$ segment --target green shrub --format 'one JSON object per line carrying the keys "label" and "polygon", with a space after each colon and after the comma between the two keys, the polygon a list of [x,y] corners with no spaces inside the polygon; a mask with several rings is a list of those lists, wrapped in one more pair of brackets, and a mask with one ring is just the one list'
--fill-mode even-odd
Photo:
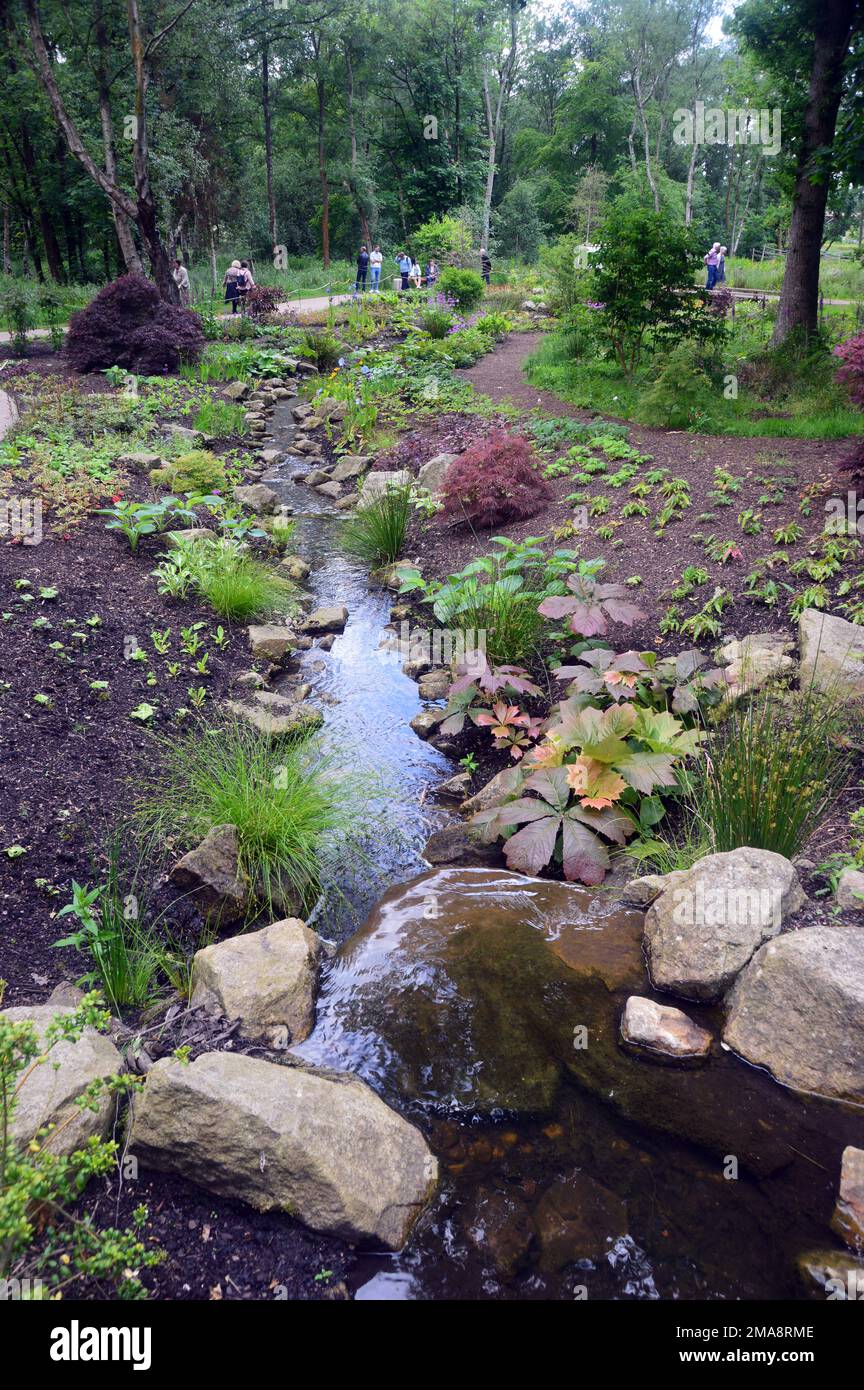
{"label": "green shrub", "polygon": [[149,477],[154,486],[163,486],[174,492],[208,492],[225,485],[224,462],[208,450],[193,450],[167,462],[164,467],[151,470]]}
{"label": "green shrub", "polygon": [[674,429],[685,429],[709,415],[716,405],[718,390],[700,364],[698,345],[691,342],[682,342],[658,362],[658,369],[653,382],[639,397],[635,413],[637,418],[646,425]]}
{"label": "green shrub", "polygon": [[13,280],[4,287],[1,304],[3,319],[11,335],[13,351],[16,356],[25,356],[27,349],[27,332],[36,326],[36,317],[34,304],[29,288]]}
{"label": "green shrub", "polygon": [[134,816],[142,833],[161,844],[170,837],[185,846],[194,846],[215,826],[229,823],[237,826],[240,870],[268,906],[290,889],[301,911],[309,911],[319,893],[323,861],[352,826],[358,810],[348,782],[334,762],[308,741],[280,742],[277,748],[240,720],[216,728],[199,723],[181,735],[156,735],[158,769],[144,782],[137,799]]}
{"label": "green shrub", "polygon": [[317,367],[320,372],[328,371],[337,365],[339,359],[344,353],[343,345],[335,335],[329,332],[309,329],[303,334],[300,344],[300,351],[305,358],[312,361]]}
{"label": "green shrub", "polygon": [[481,302],[484,292],[484,283],[481,277],[476,271],[449,266],[442,269],[436,288],[439,292],[451,296],[463,311],[469,311],[474,308]]}
{"label": "green shrub", "polygon": [[[96,992],[88,994],[70,1011],[56,1014],[41,1035],[30,1020],[15,1021],[0,1012],[0,1280],[43,1281],[46,1295],[60,1297],[82,1279],[97,1278],[102,1286],[114,1287],[121,1298],[146,1298],[137,1271],[157,1264],[165,1257],[162,1251],[146,1247],[134,1229],[96,1228],[91,1217],[73,1212],[90,1178],[106,1176],[116,1169],[118,1143],[94,1138],[68,1155],[56,1152],[53,1138],[79,1113],[76,1107],[55,1127],[44,1127],[31,1134],[14,1133],[21,1086],[35,1069],[53,1067],[59,1049],[78,1040],[88,1026],[105,1032],[110,1020]],[[134,1083],[129,1076],[95,1080],[78,1101],[94,1105],[111,1090],[129,1089]],[[143,1226],[148,1212],[138,1207],[134,1216],[135,1226]],[[38,1282],[32,1289],[32,1297],[40,1298]],[[0,1003],[5,984],[0,981]]]}
{"label": "green shrub", "polygon": [[395,561],[401,553],[412,512],[410,487],[388,489],[382,496],[352,515],[343,527],[342,544],[347,552],[356,555],[373,568]]}

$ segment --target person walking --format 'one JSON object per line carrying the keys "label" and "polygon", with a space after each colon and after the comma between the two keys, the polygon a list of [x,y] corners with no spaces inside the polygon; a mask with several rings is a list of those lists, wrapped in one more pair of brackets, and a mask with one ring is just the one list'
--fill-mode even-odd
{"label": "person walking", "polygon": [[398,254],[396,261],[401,277],[401,291],[407,291],[413,263],[411,257],[407,252],[403,251]]}
{"label": "person walking", "polygon": [[717,273],[715,283],[718,285],[724,283],[726,278],[725,273],[725,259],[727,247],[721,246],[718,252]]}
{"label": "person walking", "polygon": [[369,259],[369,267],[371,275],[371,292],[378,293],[380,289],[380,278],[383,261],[383,256],[381,250],[380,245],[376,245],[370,254]]}
{"label": "person walking", "polygon": [[370,254],[365,243],[361,245],[357,259],[355,289],[355,293],[361,292],[365,292],[367,287],[367,278],[370,262]]}
{"label": "person walking", "polygon": [[250,265],[248,261],[244,260],[240,262],[240,267],[237,277],[237,288],[239,305],[241,312],[245,312],[245,307],[246,299],[251,289],[256,288]]}
{"label": "person walking", "polygon": [[491,261],[486,248],[481,246],[480,250],[481,270],[482,278],[487,286],[490,286],[491,268]]}
{"label": "person walking", "polygon": [[718,253],[720,249],[720,242],[715,242],[709,252],[703,259],[707,269],[707,276],[706,287],[709,291],[713,289],[716,283],[717,278],[718,258]]}
{"label": "person walking", "polygon": [[236,314],[238,310],[239,293],[238,286],[238,278],[241,268],[239,260],[233,260],[227,269],[223,282],[225,302],[232,304],[232,314]]}
{"label": "person walking", "polygon": [[189,308],[191,296],[190,289],[190,283],[188,271],[179,258],[176,258],[174,262],[173,278],[178,287],[181,307]]}

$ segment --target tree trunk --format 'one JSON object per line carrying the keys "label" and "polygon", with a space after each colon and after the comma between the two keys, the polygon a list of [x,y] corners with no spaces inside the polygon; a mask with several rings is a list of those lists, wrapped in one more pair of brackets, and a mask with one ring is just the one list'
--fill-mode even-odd
{"label": "tree trunk", "polygon": [[269,80],[269,46],[265,37],[262,41],[261,62],[261,79],[266,181],[271,249],[271,254],[275,255],[277,240],[276,209],[273,176],[273,148]]}
{"label": "tree trunk", "polygon": [[499,87],[495,111],[493,118],[487,68],[484,63],[483,76],[483,91],[488,143],[488,154],[486,184],[484,200],[482,230],[482,242],[484,247],[488,247],[491,217],[491,208],[496,168],[496,158],[504,108],[513,80],[517,51],[517,14],[518,0],[509,0],[510,46],[506,62],[499,76]]}
{"label": "tree trunk", "polygon": [[787,257],[777,317],[772,342],[775,346],[783,343],[792,332],[800,328],[808,338],[817,331],[821,243],[831,174],[831,153],[842,94],[843,69],[858,11],[858,0],[823,0],[816,22],[809,93],[804,118],[804,131],[798,161]]}
{"label": "tree trunk", "polygon": [[326,159],[325,138],[325,115],[325,87],[323,78],[319,75],[316,82],[318,107],[317,128],[317,138],[319,173],[322,202],[321,236],[322,240],[322,259],[325,270],[330,268],[329,187]]}
{"label": "tree trunk", "polygon": [[8,204],[4,203],[3,208],[2,260],[2,268],[5,275],[12,275],[12,266],[10,252],[10,220]]}
{"label": "tree trunk", "polygon": [[[103,148],[103,159],[106,176],[112,184],[118,184],[113,121],[111,110],[109,85],[107,74],[107,55],[109,51],[109,43],[100,6],[95,27],[95,36],[99,54],[97,77],[98,95]],[[143,274],[144,270],[135,242],[130,218],[113,200],[110,205],[117,236],[117,241],[127,272]]]}

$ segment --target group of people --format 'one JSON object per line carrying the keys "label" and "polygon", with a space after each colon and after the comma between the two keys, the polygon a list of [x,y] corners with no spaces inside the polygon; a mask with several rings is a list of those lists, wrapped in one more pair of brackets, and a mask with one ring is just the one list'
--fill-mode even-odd
{"label": "group of people", "polygon": [[725,259],[727,248],[716,241],[703,259],[707,269],[707,276],[706,289],[711,290],[725,282]]}
{"label": "group of people", "polygon": [[228,267],[223,281],[225,304],[230,303],[232,307],[231,312],[235,314],[242,311],[242,307],[249,292],[256,287],[251,268],[248,261],[244,260],[240,261],[234,259]]}
{"label": "group of people", "polygon": [[[432,257],[422,270],[419,263],[406,249],[397,253],[395,260],[401,280],[401,290],[425,287],[432,290],[439,277],[440,269],[436,260]],[[370,253],[367,244],[362,244],[357,259],[355,286],[355,294],[367,289],[367,277],[371,275],[371,290],[378,293],[383,259],[380,245],[376,245]],[[481,248],[480,253],[482,279],[486,284],[490,284],[491,262],[486,248]]]}

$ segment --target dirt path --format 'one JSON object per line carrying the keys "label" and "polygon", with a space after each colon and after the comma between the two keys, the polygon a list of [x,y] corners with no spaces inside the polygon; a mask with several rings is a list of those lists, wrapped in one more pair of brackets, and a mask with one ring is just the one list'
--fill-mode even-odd
{"label": "dirt path", "polygon": [[[768,453],[782,453],[783,458],[801,469],[804,477],[830,470],[845,450],[843,443],[835,440],[811,440],[764,436],[751,438],[702,434],[646,428],[624,421],[630,429],[632,443],[653,454],[660,464],[675,466],[695,460],[733,469],[743,465],[760,463]],[[496,351],[483,357],[474,366],[456,373],[497,403],[509,402],[525,412],[537,410],[552,416],[566,416],[586,420],[592,417],[592,412],[576,407],[549,391],[533,386],[524,374],[524,363],[538,347],[544,335],[541,331],[521,334],[512,333]]]}

